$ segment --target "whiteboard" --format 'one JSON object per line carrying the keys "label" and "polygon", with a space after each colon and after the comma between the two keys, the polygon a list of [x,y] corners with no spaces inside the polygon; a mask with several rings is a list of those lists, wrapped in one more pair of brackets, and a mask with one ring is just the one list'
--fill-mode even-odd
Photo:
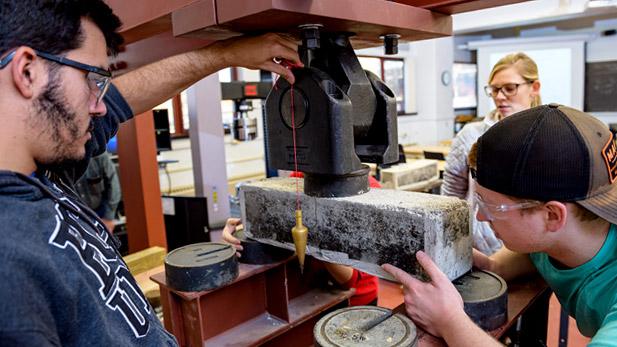
{"label": "whiteboard", "polygon": [[528,42],[517,44],[514,39],[509,41],[511,43],[493,46],[478,47],[478,115],[482,117],[495,108],[492,98],[486,96],[483,89],[487,83],[492,67],[505,55],[522,51],[535,61],[538,67],[539,77],[541,84],[540,92],[543,104],[556,103],[569,106],[582,110],[584,105],[584,83],[585,73],[584,40],[552,42]]}

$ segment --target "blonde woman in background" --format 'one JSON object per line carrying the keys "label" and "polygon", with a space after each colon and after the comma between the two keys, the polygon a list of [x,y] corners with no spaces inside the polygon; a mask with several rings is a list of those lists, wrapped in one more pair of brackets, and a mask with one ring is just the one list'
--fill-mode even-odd
{"label": "blonde woman in background", "polygon": [[[441,195],[454,196],[468,200],[473,209],[473,217],[477,212],[477,207],[473,200],[474,193],[466,157],[471,147],[483,133],[500,120],[518,112],[541,105],[540,84],[537,66],[535,62],[525,54],[520,52],[508,55],[499,60],[490,73],[488,84],[484,89],[487,95],[493,99],[496,108],[487,115],[482,122],[469,123],[457,134],[452,143],[450,151],[447,157],[441,190]],[[473,247],[490,256],[502,247],[502,241],[496,238],[488,222],[481,222],[472,217],[473,231]]]}

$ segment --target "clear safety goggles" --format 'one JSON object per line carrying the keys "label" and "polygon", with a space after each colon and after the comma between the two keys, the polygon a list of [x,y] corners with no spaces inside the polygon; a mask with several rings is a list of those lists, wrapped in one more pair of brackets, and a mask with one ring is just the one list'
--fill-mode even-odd
{"label": "clear safety goggles", "polygon": [[504,219],[506,218],[505,213],[509,211],[526,209],[534,207],[543,205],[545,203],[538,201],[530,201],[514,204],[505,204],[497,205],[488,203],[482,200],[481,196],[475,192],[475,201],[479,208],[487,219],[491,221],[495,220]]}

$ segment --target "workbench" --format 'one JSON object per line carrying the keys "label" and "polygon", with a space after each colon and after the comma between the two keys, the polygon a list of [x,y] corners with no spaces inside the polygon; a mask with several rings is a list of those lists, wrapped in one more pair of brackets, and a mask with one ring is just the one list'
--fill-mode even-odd
{"label": "workbench", "polygon": [[[312,345],[312,327],[325,313],[348,306],[348,300],[355,290],[325,290],[298,274],[297,261],[293,258],[271,265],[254,265],[240,264],[240,275],[236,281],[217,290],[195,293],[180,292],[170,289],[166,284],[164,271],[149,277],[160,286],[165,327],[178,339],[180,346],[204,345],[208,346],[229,345],[256,346],[260,345],[277,346],[300,345]],[[533,275],[508,283],[508,310],[506,324],[488,333],[499,340],[506,336],[514,340],[516,336],[515,328],[518,318],[523,316],[521,340],[523,345],[529,345],[539,340],[546,341],[549,299],[552,292],[540,275]],[[403,304],[403,296],[400,283],[380,279],[379,306],[393,308]],[[437,347],[446,346],[445,341],[418,328],[418,347]]]}
{"label": "workbench", "polygon": [[322,316],[336,309],[349,306],[349,298],[355,293],[355,289],[343,290],[327,285],[327,275],[322,265],[311,257],[306,258],[304,274],[300,274],[297,258],[295,256],[280,262],[266,265],[251,265],[239,263],[239,277],[231,283],[213,290],[200,292],[184,292],[171,289],[167,284],[164,271],[149,277],[160,286],[161,301],[165,328],[175,336],[180,346],[308,346],[313,344],[313,327]]}

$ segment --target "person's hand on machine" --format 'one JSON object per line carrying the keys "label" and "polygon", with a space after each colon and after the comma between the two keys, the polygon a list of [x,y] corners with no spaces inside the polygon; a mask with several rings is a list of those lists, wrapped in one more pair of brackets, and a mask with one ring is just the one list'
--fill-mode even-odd
{"label": "person's hand on machine", "polygon": [[233,236],[232,237],[232,233],[237,229],[242,227],[241,223],[241,219],[237,218],[229,218],[227,221],[222,233],[222,241],[231,245],[236,249],[236,253],[238,257],[241,257],[241,253],[239,252],[243,250],[243,248],[241,245],[241,241]]}

